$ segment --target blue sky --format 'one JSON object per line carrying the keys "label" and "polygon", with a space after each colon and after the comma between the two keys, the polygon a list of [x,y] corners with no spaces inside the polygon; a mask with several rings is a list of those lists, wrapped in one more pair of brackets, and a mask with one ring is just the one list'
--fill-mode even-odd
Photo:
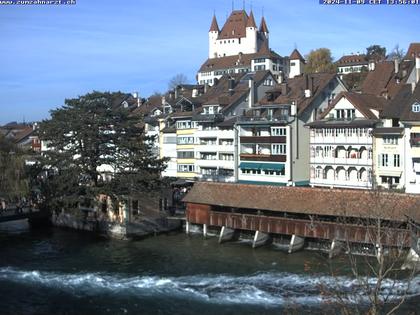
{"label": "blue sky", "polygon": [[[61,106],[66,98],[73,98],[93,90],[108,91],[140,92],[141,96],[146,97],[156,91],[166,91],[168,80],[178,73],[184,73],[192,83],[198,68],[207,57],[208,49],[208,31],[214,10],[221,28],[232,6],[232,0],[214,0],[210,1],[184,0],[171,1],[165,0],[146,1],[142,0],[77,0],[77,4],[72,6],[0,6],[0,124],[12,121],[31,121],[47,118],[49,110]],[[289,55],[295,46],[305,55],[312,49],[329,47],[336,59],[344,54],[362,52],[372,44],[380,44],[390,50],[397,44],[406,50],[410,42],[420,42],[418,27],[420,20],[420,6],[321,6],[318,0],[253,0],[252,6],[258,25],[263,11],[270,31],[270,47],[281,55]],[[243,0],[234,0],[235,9],[242,8]],[[245,8],[249,11],[251,1],[245,0]]]}

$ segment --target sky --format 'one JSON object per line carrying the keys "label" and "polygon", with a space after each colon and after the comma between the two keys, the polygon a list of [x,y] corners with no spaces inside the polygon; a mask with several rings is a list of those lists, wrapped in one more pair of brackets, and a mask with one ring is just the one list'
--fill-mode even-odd
{"label": "sky", "polygon": [[[170,79],[178,73],[185,74],[191,83],[195,82],[196,72],[208,56],[208,32],[214,12],[221,28],[232,8],[232,0],[170,0],[118,0],[76,0],[76,4],[64,6],[52,5],[0,5],[0,125],[12,121],[34,121],[49,118],[49,110],[63,106],[65,98],[74,98],[92,91],[108,91],[139,92],[143,98],[157,92],[165,92]],[[252,8],[258,25],[263,13],[270,32],[270,48],[283,56],[288,56],[296,46],[304,56],[312,49],[328,47],[336,60],[344,54],[362,53],[372,44],[384,45],[389,53],[397,44],[406,51],[410,42],[420,42],[418,27],[420,23],[420,5],[399,6],[351,5],[330,6],[320,5],[318,0],[251,0],[233,0],[234,9],[242,9],[245,2],[247,13]]]}

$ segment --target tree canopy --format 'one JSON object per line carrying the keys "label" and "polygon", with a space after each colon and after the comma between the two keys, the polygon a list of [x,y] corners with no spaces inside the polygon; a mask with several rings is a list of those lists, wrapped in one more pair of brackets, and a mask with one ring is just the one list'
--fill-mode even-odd
{"label": "tree canopy", "polygon": [[366,48],[366,56],[368,60],[381,60],[385,59],[386,55],[386,48],[375,44],[376,45],[372,45]]}
{"label": "tree canopy", "polygon": [[5,199],[12,200],[28,195],[29,191],[29,179],[25,163],[25,152],[16,145],[10,140],[0,134],[0,197]]}
{"label": "tree canopy", "polygon": [[120,92],[114,93],[93,92],[75,99],[67,99],[64,106],[55,110],[51,111],[51,119],[45,120],[40,124],[39,133],[40,139],[46,142],[49,148],[44,154],[38,169],[48,174],[47,179],[42,182],[42,192],[50,207],[59,207],[70,206],[94,200],[101,194],[109,196],[115,200],[123,200],[125,196],[141,193],[148,193],[161,186],[160,174],[164,167],[163,161],[152,154],[152,138],[145,135],[141,117],[135,114],[122,104],[129,96]]}
{"label": "tree canopy", "polygon": [[319,48],[315,50],[311,50],[309,54],[306,57],[307,62],[305,66],[305,73],[310,73],[331,72],[336,72],[336,67],[333,62],[333,60],[330,49],[326,48]]}

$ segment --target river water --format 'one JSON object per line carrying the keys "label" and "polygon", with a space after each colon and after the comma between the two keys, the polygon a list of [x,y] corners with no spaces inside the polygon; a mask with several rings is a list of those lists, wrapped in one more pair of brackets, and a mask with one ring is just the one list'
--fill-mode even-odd
{"label": "river water", "polygon": [[[0,224],[0,314],[219,314],[322,314],[330,306],[321,293],[321,286],[334,286],[344,290],[354,289],[354,283],[344,272],[339,278],[331,277],[324,257],[314,252],[304,251],[288,255],[271,247],[266,247],[253,250],[244,242],[218,244],[216,238],[204,239],[200,236],[187,236],[182,233],[158,236],[139,241],[125,241],[109,240],[90,234],[52,228],[44,230],[30,230],[25,222]],[[401,313],[416,312],[419,304],[420,278],[416,277],[410,290],[411,299]],[[335,259],[335,264],[345,266],[345,257]],[[398,285],[392,289],[398,294]]]}

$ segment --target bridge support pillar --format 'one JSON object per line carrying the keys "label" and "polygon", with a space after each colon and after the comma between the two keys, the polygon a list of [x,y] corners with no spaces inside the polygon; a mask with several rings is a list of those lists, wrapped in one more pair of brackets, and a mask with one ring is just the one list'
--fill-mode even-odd
{"label": "bridge support pillar", "polygon": [[420,255],[412,248],[411,248],[408,254],[404,263],[401,268],[403,270],[410,269],[419,270],[420,268]]}
{"label": "bridge support pillar", "polygon": [[233,229],[227,228],[226,226],[222,226],[220,233],[218,243],[219,241],[219,245],[220,244],[224,242],[229,241],[233,239],[235,234],[235,230]]}
{"label": "bridge support pillar", "polygon": [[294,235],[293,234],[289,245],[288,252],[289,254],[297,251],[303,249],[305,239],[301,237]]}
{"label": "bridge support pillar", "polygon": [[270,242],[271,240],[271,238],[269,234],[258,231],[256,231],[254,237],[253,241],[252,248],[256,248],[264,245]]}
{"label": "bridge support pillar", "polygon": [[207,238],[208,234],[207,233],[207,224],[203,224],[203,237],[206,238]]}
{"label": "bridge support pillar", "polygon": [[344,247],[344,246],[343,242],[335,240],[333,240],[331,244],[331,246],[329,252],[329,259],[331,259],[339,255],[342,251]]}

